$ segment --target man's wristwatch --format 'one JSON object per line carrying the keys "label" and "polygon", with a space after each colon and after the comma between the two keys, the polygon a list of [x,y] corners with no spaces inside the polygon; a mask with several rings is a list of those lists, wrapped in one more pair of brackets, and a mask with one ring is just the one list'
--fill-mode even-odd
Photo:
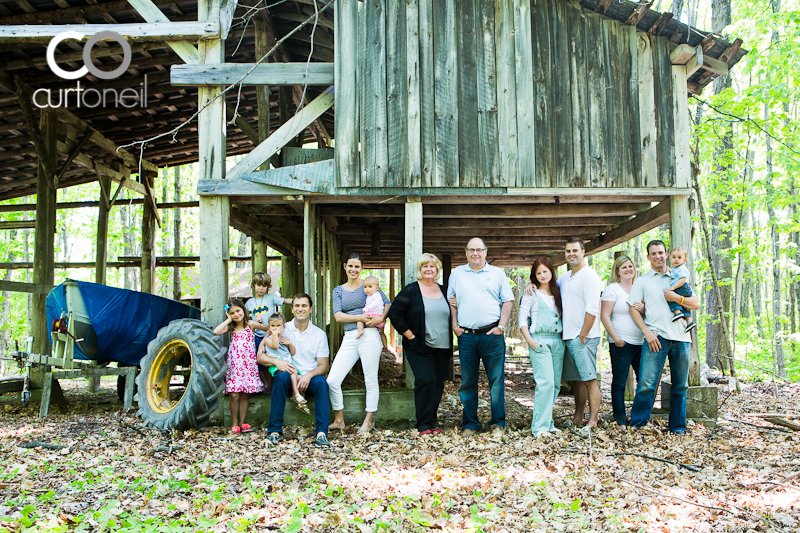
{"label": "man's wristwatch", "polygon": [[502,332],[504,333],[506,329],[506,326],[502,325],[497,324],[499,325],[497,326],[501,331]]}

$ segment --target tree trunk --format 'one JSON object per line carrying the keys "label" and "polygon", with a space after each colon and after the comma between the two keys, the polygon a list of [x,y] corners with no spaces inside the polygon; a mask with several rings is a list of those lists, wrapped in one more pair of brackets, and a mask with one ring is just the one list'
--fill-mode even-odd
{"label": "tree trunk", "polygon": [[[181,256],[181,241],[180,237],[181,215],[181,209],[173,209],[173,255],[177,257]],[[176,266],[173,270],[173,299],[180,301],[181,297],[181,289],[180,268]],[[173,202],[181,202],[180,175],[180,166],[173,167],[174,181],[174,189]]]}

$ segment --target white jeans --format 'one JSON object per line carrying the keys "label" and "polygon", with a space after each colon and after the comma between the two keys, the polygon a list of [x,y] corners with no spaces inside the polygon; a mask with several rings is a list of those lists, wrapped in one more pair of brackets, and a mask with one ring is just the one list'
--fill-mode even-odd
{"label": "white jeans", "polygon": [[366,412],[373,412],[377,411],[379,396],[378,374],[379,362],[382,350],[382,344],[378,330],[375,328],[367,327],[360,339],[355,339],[359,331],[355,330],[346,332],[341,346],[334,359],[327,380],[330,396],[331,406],[334,411],[342,410],[344,406],[341,385],[346,376],[360,358],[361,361],[366,389]]}

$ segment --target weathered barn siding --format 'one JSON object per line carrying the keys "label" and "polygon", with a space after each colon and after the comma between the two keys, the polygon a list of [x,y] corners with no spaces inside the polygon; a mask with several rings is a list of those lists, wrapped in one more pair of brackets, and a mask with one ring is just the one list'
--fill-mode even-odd
{"label": "weathered barn siding", "polygon": [[[651,36],[563,0],[368,0],[338,0],[336,17],[337,61],[337,82],[336,174],[338,187],[675,187],[675,113],[672,69],[667,38]],[[344,35],[355,30],[355,40]]]}

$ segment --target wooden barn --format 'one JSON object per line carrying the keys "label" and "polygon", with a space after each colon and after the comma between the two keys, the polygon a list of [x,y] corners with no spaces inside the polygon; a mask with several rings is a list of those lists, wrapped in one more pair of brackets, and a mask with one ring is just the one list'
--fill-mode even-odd
{"label": "wooden barn", "polygon": [[[559,265],[565,238],[575,235],[584,239],[588,255],[602,251],[669,221],[673,243],[690,247],[690,121],[687,98],[727,72],[745,53],[739,39],[732,43],[650,10],[651,3],[604,0],[267,0],[183,2],[179,0],[16,0],[0,4],[0,200],[37,193],[34,286],[25,289],[40,292],[53,283],[53,238],[56,189],[98,179],[102,185],[98,242],[105,242],[103,222],[121,186],[140,192],[144,205],[142,276],[152,281],[155,260],[151,245],[161,206],[151,190],[159,168],[199,161],[202,308],[206,322],[219,323],[227,291],[228,225],[252,236],[254,269],[265,264],[267,245],[283,253],[283,295],[304,290],[316,296],[317,323],[325,328],[331,288],[339,282],[343,253],[361,252],[368,268],[401,268],[407,283],[421,251],[436,253],[447,266],[462,264],[465,243],[473,236],[484,236],[492,265],[527,266],[539,255],[551,255]],[[33,94],[47,88],[51,103],[77,83],[54,74],[47,57],[50,40],[68,30],[90,37],[107,30],[126,37],[132,60],[120,77],[106,80],[94,71],[113,69],[127,54],[116,42],[101,40],[88,50],[77,40],[64,40],[52,59],[66,71],[78,70],[86,57],[96,65],[83,80],[85,89],[128,91],[128,106],[77,106],[39,107]],[[38,294],[33,311],[44,316],[44,294]],[[225,156],[247,154],[232,166]],[[40,318],[35,335],[40,339],[46,327]],[[97,266],[105,265],[105,249],[98,253]],[[700,378],[695,355],[692,381]]]}

